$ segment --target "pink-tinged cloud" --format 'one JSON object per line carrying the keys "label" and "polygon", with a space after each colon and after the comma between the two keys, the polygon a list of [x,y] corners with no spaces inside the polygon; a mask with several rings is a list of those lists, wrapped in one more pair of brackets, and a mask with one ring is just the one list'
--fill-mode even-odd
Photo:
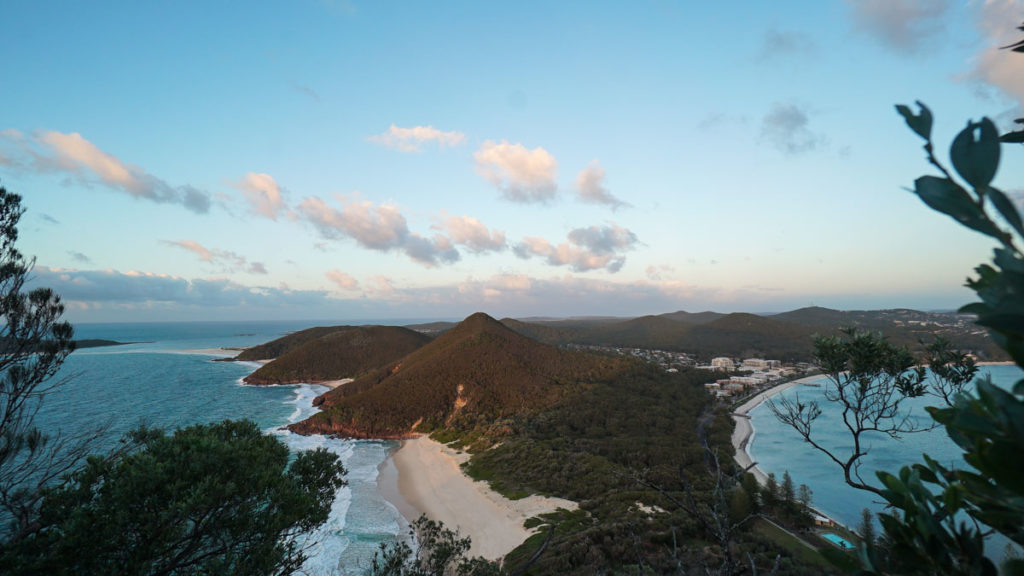
{"label": "pink-tinged cloud", "polygon": [[950,5],[949,0],[846,0],[852,11],[855,23],[860,30],[873,37],[885,46],[895,51],[908,54],[916,53],[923,48],[927,41],[939,34],[943,28],[942,19]]}
{"label": "pink-tinged cloud", "polygon": [[443,214],[441,225],[434,227],[445,231],[453,243],[464,246],[473,253],[483,253],[495,251],[501,251],[507,248],[505,233],[497,230],[490,230],[476,218],[465,216],[455,216]]}
{"label": "pink-tinged cloud", "polygon": [[465,134],[456,131],[446,132],[437,129],[432,126],[415,126],[411,128],[402,128],[392,124],[388,130],[381,134],[370,136],[367,140],[381,145],[404,152],[419,152],[424,144],[434,142],[440,147],[460,145],[465,139]]}
{"label": "pink-tinged cloud", "polygon": [[541,147],[527,149],[522,144],[497,143],[487,140],[474,155],[474,159],[477,172],[500,191],[502,198],[513,202],[524,203],[544,203],[553,199],[557,191],[557,163],[554,157]]}
{"label": "pink-tinged cloud", "polygon": [[0,135],[0,142],[10,149],[3,154],[5,164],[16,169],[43,174],[51,173],[67,175],[69,183],[75,183],[87,187],[98,185],[121,192],[136,198],[162,203],[179,204],[194,212],[201,213],[208,212],[211,202],[209,194],[188,185],[175,187],[148,173],[141,168],[124,162],[112,154],[106,152],[77,133],[39,132],[28,138],[16,130],[4,130]]}
{"label": "pink-tinged cloud", "polygon": [[542,238],[532,237],[525,238],[512,249],[516,255],[525,259],[537,256],[545,259],[548,264],[555,266],[568,266],[576,272],[604,269],[611,273],[619,272],[625,262],[625,257],[620,253],[633,249],[638,242],[636,235],[628,229],[611,224],[607,226],[594,226],[572,230],[568,235],[568,242],[561,243],[556,246]]}
{"label": "pink-tinged cloud", "polygon": [[193,253],[202,261],[213,265],[223,272],[244,272],[252,274],[268,274],[263,262],[250,262],[245,257],[233,252],[215,249],[210,249],[195,241],[190,240],[174,241],[164,240],[163,244],[180,248]]}
{"label": "pink-tinged cloud", "polygon": [[613,195],[605,186],[606,173],[596,160],[578,174],[576,181],[576,186],[578,198],[585,203],[597,204],[609,206],[613,211],[629,205]]}
{"label": "pink-tinged cloud", "polygon": [[459,261],[460,255],[449,239],[439,235],[429,239],[410,231],[406,219],[396,205],[377,205],[371,202],[340,196],[341,209],[334,207],[318,197],[308,197],[301,202],[297,209],[300,215],[315,226],[323,236],[333,239],[350,238],[364,248],[383,252],[400,251],[415,261],[428,267]]}
{"label": "pink-tinged cloud", "polygon": [[1020,31],[1016,28],[1024,18],[1024,5],[1018,0],[986,0],[978,4],[978,27],[985,40],[986,47],[976,58],[967,77],[994,87],[1008,97],[1016,101],[1018,106],[1024,107],[1024,55],[1002,48],[1020,41]]}
{"label": "pink-tinged cloud", "polygon": [[337,269],[331,269],[325,273],[326,278],[343,290],[348,291],[354,291],[359,289],[359,282],[352,276]]}
{"label": "pink-tinged cloud", "polygon": [[276,221],[279,216],[288,211],[281,188],[274,178],[268,174],[251,172],[238,181],[230,181],[229,184],[240,191],[254,213]]}

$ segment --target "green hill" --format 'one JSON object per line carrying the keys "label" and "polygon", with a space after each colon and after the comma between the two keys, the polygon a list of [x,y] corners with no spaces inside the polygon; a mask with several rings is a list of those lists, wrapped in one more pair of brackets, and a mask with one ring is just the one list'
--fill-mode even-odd
{"label": "green hill", "polygon": [[386,326],[363,326],[337,330],[291,348],[244,379],[246,383],[261,385],[288,384],[302,382],[319,382],[357,377],[374,369],[399,359],[430,341],[428,336],[402,327]]}
{"label": "green hill", "polygon": [[478,425],[486,426],[503,417],[531,412],[550,406],[581,384],[607,380],[634,363],[628,360],[567,351],[543,344],[517,333],[485,314],[477,313],[415,352],[321,396],[316,400],[324,411],[288,428],[299,433],[326,433],[365,438],[397,438],[445,427],[471,428]]}
{"label": "green hill", "polygon": [[255,361],[273,359],[289,351],[297,348],[309,342],[334,332],[353,329],[353,326],[334,326],[332,327],[316,327],[303,330],[293,333],[264,344],[251,347],[241,352],[235,359],[239,361]]}

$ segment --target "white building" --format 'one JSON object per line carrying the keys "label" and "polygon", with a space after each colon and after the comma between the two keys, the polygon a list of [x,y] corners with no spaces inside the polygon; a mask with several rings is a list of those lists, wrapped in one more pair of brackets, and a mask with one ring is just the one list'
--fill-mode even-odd
{"label": "white building", "polygon": [[711,360],[711,366],[720,370],[725,371],[730,371],[734,370],[735,366],[731,358],[725,357],[718,357]]}

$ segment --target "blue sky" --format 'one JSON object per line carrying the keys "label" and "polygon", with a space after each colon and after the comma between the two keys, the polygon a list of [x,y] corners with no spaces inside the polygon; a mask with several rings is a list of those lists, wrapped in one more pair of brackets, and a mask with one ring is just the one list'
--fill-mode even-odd
{"label": "blue sky", "polygon": [[[893,104],[924,100],[936,114],[936,140],[943,150],[967,119],[987,115],[1008,130],[1024,104],[1024,57],[996,49],[1017,39],[1023,1],[839,0],[729,3],[653,2],[478,2],[104,3],[4,2],[1,40],[0,183],[25,197],[20,249],[37,258],[35,280],[62,293],[73,321],[456,318],[481,310],[496,316],[639,315],[684,310],[772,312],[813,305],[845,309],[892,307],[955,308],[971,299],[962,282],[993,245],[929,210],[903,188],[928,171],[919,142],[894,112]],[[1007,149],[995,184],[1020,196],[1024,179],[1018,150]]]}

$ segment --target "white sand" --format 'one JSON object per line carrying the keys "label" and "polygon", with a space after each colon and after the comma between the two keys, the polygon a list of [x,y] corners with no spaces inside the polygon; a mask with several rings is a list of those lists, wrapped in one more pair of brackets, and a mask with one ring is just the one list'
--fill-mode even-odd
{"label": "white sand", "polygon": [[735,449],[735,460],[744,470],[754,464],[750,471],[760,483],[765,484],[768,478],[766,474],[753,462],[747,450],[748,443],[753,433],[753,428],[750,422],[749,412],[769,398],[795,386],[820,379],[822,375],[810,376],[776,386],[758,394],[743,404],[733,412],[733,417],[736,424],[732,436],[732,442]]}
{"label": "white sand", "polygon": [[[402,446],[392,456],[398,476],[397,487],[405,501],[416,510],[472,539],[471,556],[482,556],[489,559],[499,559],[524,542],[533,532],[523,527],[524,522],[531,517],[563,508],[572,510],[579,506],[570,500],[532,496],[517,500],[510,500],[491,490],[486,483],[472,480],[461,471],[460,464],[470,458],[468,454],[457,452],[425,436],[417,438],[403,441]],[[402,513],[411,521],[408,509]]]}

